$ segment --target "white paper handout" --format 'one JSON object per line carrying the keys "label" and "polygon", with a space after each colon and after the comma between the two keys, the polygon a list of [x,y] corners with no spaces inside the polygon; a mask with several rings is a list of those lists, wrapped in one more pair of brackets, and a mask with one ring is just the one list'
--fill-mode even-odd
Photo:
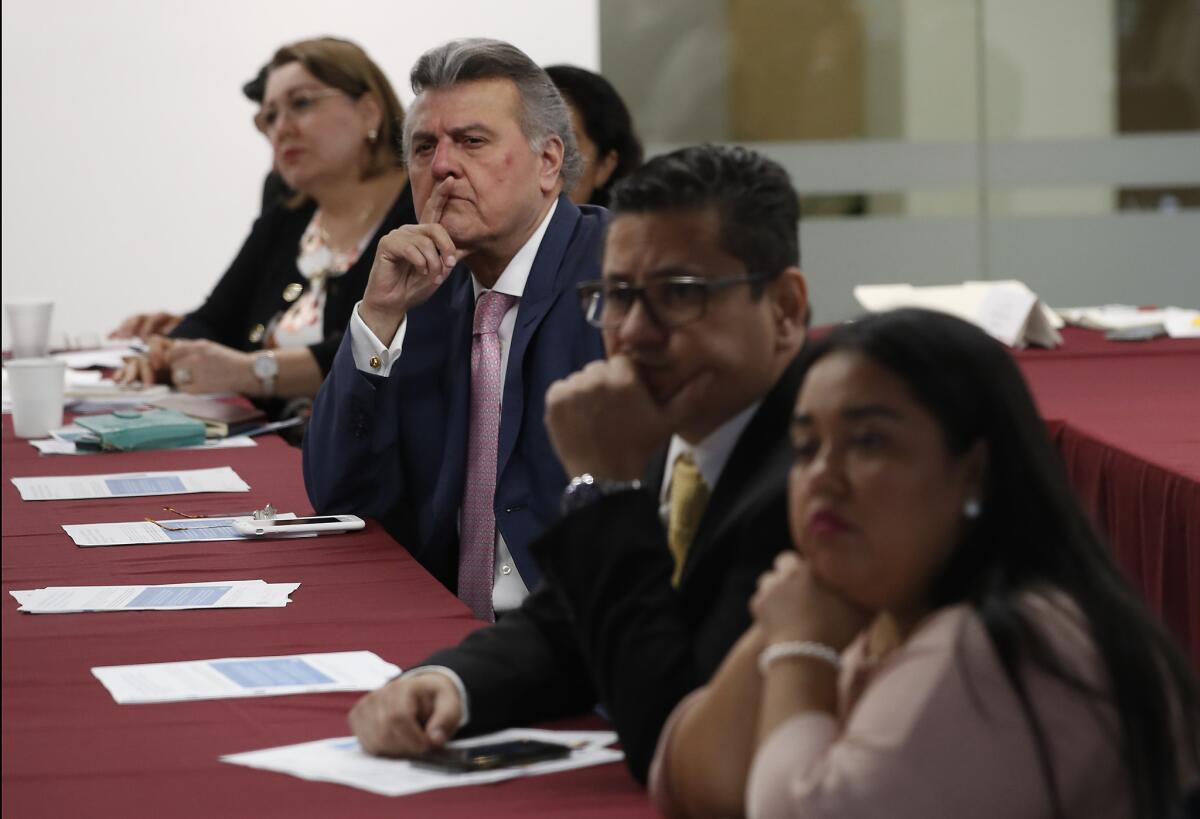
{"label": "white paper handout", "polygon": [[289,595],[299,587],[299,583],[270,583],[257,579],[250,580],[216,581],[152,585],[51,587],[33,590],[14,590],[9,592],[20,604],[19,610],[36,614],[113,611],[202,609],[211,608],[283,607],[291,600]]}
{"label": "white paper handout", "polygon": [[1156,328],[1172,338],[1200,337],[1200,310],[1172,307],[1145,309],[1130,305],[1106,305],[1097,307],[1059,308],[1057,312],[1070,324],[1097,330],[1124,330],[1136,328]]}
{"label": "white paper handout", "polygon": [[1058,329],[1063,323],[1056,313],[1045,306],[1034,292],[1021,282],[1013,280],[999,281],[968,281],[957,285],[926,287],[917,287],[907,284],[881,285],[861,285],[852,289],[856,298],[867,311],[879,312],[906,307],[919,307],[948,313],[975,324],[1009,347],[1024,347],[1028,342],[1051,348],[1063,343]]}
{"label": "white paper handout", "polygon": [[[248,540],[262,540],[254,535],[242,535],[233,528],[234,517],[212,517],[208,518],[191,518],[88,524],[63,524],[62,528],[78,547],[115,546],[177,542],[191,542]],[[316,537],[316,532],[291,533],[285,537]],[[295,518],[295,513],[281,513],[276,515],[277,520]]]}
{"label": "white paper handout", "polygon": [[377,688],[400,673],[400,669],[368,651],[358,651],[262,657],[247,657],[136,665],[97,667],[90,669],[119,704],[127,704],[267,696],[342,691],[365,691]]}
{"label": "white paper handout", "polygon": [[69,368],[84,369],[94,367],[112,369],[120,369],[124,364],[126,359],[141,354],[145,347],[140,350],[125,342],[119,342],[111,345],[92,349],[74,350],[53,354],[54,358],[63,361]]}
{"label": "white paper handout", "polygon": [[401,796],[435,789],[492,783],[521,777],[552,773],[620,761],[624,758],[623,752],[607,747],[618,739],[614,731],[557,731],[537,729],[509,729],[492,734],[450,743],[451,748],[523,739],[531,739],[570,745],[575,749],[568,758],[539,762],[524,766],[469,773],[449,773],[417,767],[407,760],[371,756],[363,751],[354,737],[335,738],[257,751],[222,756],[220,761],[287,774],[313,781],[330,782],[354,787],[385,796]]}
{"label": "white paper handout", "polygon": [[80,499],[164,495],[216,492],[247,492],[251,489],[230,466],[206,469],[154,472],[121,473],[75,476],[25,477],[11,479],[24,500]]}

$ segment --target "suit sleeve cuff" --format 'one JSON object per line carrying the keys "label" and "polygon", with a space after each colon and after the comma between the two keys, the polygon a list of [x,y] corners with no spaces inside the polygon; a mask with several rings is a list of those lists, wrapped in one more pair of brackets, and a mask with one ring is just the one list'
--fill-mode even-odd
{"label": "suit sleeve cuff", "polygon": [[457,673],[448,667],[437,665],[428,665],[413,668],[401,674],[398,678],[406,678],[431,673],[441,674],[450,679],[457,689],[460,697],[462,716],[457,727],[459,730],[468,723],[470,716],[468,695],[463,681]]}
{"label": "suit sleeve cuff", "polygon": [[388,376],[392,366],[401,354],[407,323],[407,317],[402,321],[390,345],[385,345],[374,335],[361,318],[359,311],[361,301],[354,306],[349,326],[350,330],[352,351],[357,370],[371,375]]}

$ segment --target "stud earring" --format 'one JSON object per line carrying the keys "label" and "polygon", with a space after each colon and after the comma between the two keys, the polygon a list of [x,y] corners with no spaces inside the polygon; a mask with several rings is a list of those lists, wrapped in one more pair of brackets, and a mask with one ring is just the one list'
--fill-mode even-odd
{"label": "stud earring", "polygon": [[982,509],[980,501],[974,498],[970,498],[965,501],[963,509],[963,513],[965,517],[972,520],[976,519],[980,516]]}
{"label": "stud earring", "polygon": [[378,139],[378,130],[372,127],[367,133],[367,140],[370,144],[374,144]]}

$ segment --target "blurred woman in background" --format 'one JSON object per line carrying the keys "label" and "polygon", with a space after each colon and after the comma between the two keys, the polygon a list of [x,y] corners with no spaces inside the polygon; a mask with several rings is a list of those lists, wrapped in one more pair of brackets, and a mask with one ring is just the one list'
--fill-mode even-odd
{"label": "blurred woman in background", "polygon": [[573,128],[584,164],[583,174],[568,195],[574,203],[607,206],[610,185],[643,163],[643,151],[627,108],[611,83],[601,75],[570,65],[553,65],[545,69],[564,97],[570,110]]}
{"label": "blurred woman in background", "polygon": [[[312,398],[330,367],[355,303],[361,298],[380,236],[416,219],[401,156],[403,110],[387,78],[361,48],[345,40],[320,37],[280,48],[269,62],[261,106],[254,123],[271,142],[275,169],[295,195],[264,210],[235,260],[203,305],[183,318],[167,337],[152,337],[149,354],[129,361],[117,379],[124,382],[168,382],[187,392],[236,392],[258,399]],[[271,408],[277,416],[283,404],[277,400]]]}

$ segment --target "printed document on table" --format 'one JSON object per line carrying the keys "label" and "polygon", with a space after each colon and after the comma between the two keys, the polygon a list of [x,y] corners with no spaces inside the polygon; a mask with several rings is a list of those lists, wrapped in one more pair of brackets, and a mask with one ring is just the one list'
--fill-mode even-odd
{"label": "printed document on table", "polygon": [[521,777],[553,773],[621,761],[624,757],[623,752],[607,747],[618,739],[614,731],[557,731],[537,729],[509,729],[492,734],[449,743],[452,748],[522,739],[530,739],[570,745],[576,748],[568,758],[533,763],[528,765],[480,772],[452,773],[417,767],[407,760],[377,757],[364,753],[354,737],[335,738],[250,752],[221,756],[221,761],[295,776],[303,779],[341,784],[386,796],[400,796],[436,789],[492,783]]}
{"label": "printed document on table", "polygon": [[136,665],[97,667],[90,669],[119,704],[127,704],[267,696],[340,691],[365,691],[377,688],[400,673],[400,669],[368,651],[358,651],[262,657],[246,657]]}
{"label": "printed document on table", "polygon": [[[76,545],[81,547],[114,546],[176,542],[227,541],[236,540],[262,540],[254,535],[242,535],[233,528],[234,517],[214,517],[210,518],[195,518],[133,521],[129,522],[62,525],[63,530],[70,536]],[[292,533],[286,537],[315,537],[318,533],[310,532]],[[290,519],[296,517],[294,513],[279,513],[276,519]]]}
{"label": "printed document on table", "polygon": [[230,466],[216,468],[173,471],[101,474],[96,475],[37,477],[15,477],[11,479],[24,500],[81,499],[165,495],[216,492],[247,492],[251,489]]}
{"label": "printed document on table", "polygon": [[267,583],[260,579],[149,585],[50,587],[33,590],[14,590],[9,592],[20,604],[19,610],[36,614],[115,611],[203,609],[212,608],[282,607],[292,600],[289,595],[299,587],[299,583]]}

